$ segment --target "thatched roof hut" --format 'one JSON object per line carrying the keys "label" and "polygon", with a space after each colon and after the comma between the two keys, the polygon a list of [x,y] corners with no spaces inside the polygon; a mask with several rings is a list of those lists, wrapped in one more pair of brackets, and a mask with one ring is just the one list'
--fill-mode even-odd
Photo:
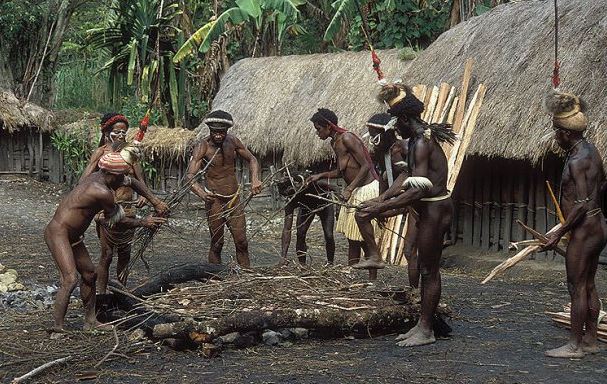
{"label": "thatched roof hut", "polygon": [[[468,153],[536,161],[546,154],[547,143],[540,144],[540,139],[550,127],[550,120],[541,105],[544,95],[550,90],[554,47],[553,43],[554,11],[552,2],[530,0],[501,5],[482,15],[460,24],[444,33],[413,62],[402,62],[395,50],[379,52],[383,71],[389,78],[403,77],[408,84],[438,85],[443,81],[459,88],[467,58],[474,58],[469,97],[481,81],[488,88]],[[342,126],[358,133],[364,132],[363,124],[370,115],[386,108],[375,102],[376,78],[371,68],[369,51],[344,53],[243,59],[232,66],[222,79],[221,87],[213,103],[213,108],[228,110],[234,117],[236,125],[233,131],[256,153],[263,155],[284,150],[283,160],[305,165],[328,158],[330,148],[316,137],[309,119],[318,107],[327,107],[337,112]],[[577,93],[589,103],[590,137],[602,151],[607,151],[607,103],[604,95],[607,82],[607,61],[601,57],[607,50],[607,11],[602,0],[572,0],[559,5],[559,53],[561,64],[562,89]]]}
{"label": "thatched roof hut", "polygon": [[10,134],[25,129],[37,128],[44,132],[53,130],[53,114],[49,111],[39,106],[32,103],[20,101],[12,92],[7,92],[0,89],[0,130],[5,130]]}
{"label": "thatched roof hut", "polygon": [[[480,81],[488,87],[468,153],[514,159],[526,159],[534,162],[545,156],[547,144],[540,139],[551,127],[551,120],[542,107],[543,96],[552,88],[551,81],[554,57],[554,2],[531,0],[500,5],[489,12],[460,24],[444,33],[413,62],[406,71],[407,83],[437,84],[443,81],[453,84],[459,84],[467,58],[474,58],[472,90]],[[595,142],[603,154],[607,149],[607,100],[605,96],[607,85],[607,61],[603,58],[607,50],[607,11],[604,0],[572,0],[559,3],[559,59],[561,63],[561,89],[576,93],[588,102],[589,138]]]}
{"label": "thatched roof hut", "polygon": [[[232,132],[242,140],[250,150],[259,155],[283,152],[283,161],[304,165],[327,159],[331,151],[330,146],[318,138],[309,119],[318,108],[325,107],[335,111],[339,118],[339,125],[360,134],[365,131],[364,123],[372,114],[385,111],[383,106],[375,101],[375,95],[378,89],[376,76],[372,68],[371,56],[368,51],[324,54],[243,59],[234,64],[222,78],[220,89],[213,102],[213,109],[224,109],[233,115],[235,122]],[[381,61],[382,71],[394,77],[402,76],[410,61],[401,61],[397,50],[378,51]],[[199,128],[206,132],[207,128],[202,124]]]}

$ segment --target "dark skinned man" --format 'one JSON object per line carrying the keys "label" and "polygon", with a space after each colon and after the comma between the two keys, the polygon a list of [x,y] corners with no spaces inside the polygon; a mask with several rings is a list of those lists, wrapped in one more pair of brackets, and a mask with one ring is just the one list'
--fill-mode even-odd
{"label": "dark skinned man", "polygon": [[278,192],[288,200],[284,210],[285,214],[281,240],[281,263],[286,263],[288,250],[290,244],[292,227],[295,209],[297,210],[296,231],[296,253],[299,261],[302,265],[306,264],[307,249],[306,236],[315,216],[319,217],[323,230],[326,251],[327,263],[334,264],[335,243],[333,233],[334,229],[335,213],[333,205],[309,195],[328,197],[328,192],[333,189],[324,179],[313,183],[305,184],[306,175],[302,172],[293,172],[277,182]]}
{"label": "dark skinned man", "polygon": [[103,156],[98,163],[99,170],[84,178],[60,203],[52,219],[45,228],[44,237],[60,272],[60,286],[55,297],[54,324],[52,337],[61,334],[64,329],[64,318],[68,307],[70,295],[78,283],[78,274],[81,275],[80,292],[85,312],[84,330],[112,328],[97,322],[95,315],[95,299],[96,271],[83,240],[84,233],[97,213],[103,210],[104,216],[101,225],[113,228],[129,228],[141,226],[153,228],[165,222],[165,218],[153,217],[149,216],[143,219],[126,218],[123,208],[115,203],[114,191],[122,186],[129,186],[149,200],[159,214],[168,212],[168,206],[150,193],[143,183],[125,176],[129,171],[130,165],[117,153],[110,153]]}
{"label": "dark skinned man", "polygon": [[552,114],[556,142],[567,154],[562,175],[560,201],[562,210],[566,220],[562,226],[551,233],[545,234],[548,238],[547,248],[554,247],[565,234],[569,232],[569,241],[566,252],[566,261],[567,284],[571,299],[571,326],[569,342],[563,346],[545,352],[548,357],[573,358],[581,358],[587,353],[595,353],[599,350],[597,340],[597,322],[600,306],[595,284],[595,275],[597,270],[599,255],[607,242],[607,225],[601,211],[601,200],[605,186],[605,174],[601,157],[595,146],[584,139],[584,134],[588,124],[583,112],[585,106],[576,95],[566,93],[553,92],[546,99],[546,107]]}
{"label": "dark skinned man", "polygon": [[205,118],[204,123],[210,128],[210,135],[201,139],[194,149],[187,171],[187,176],[190,180],[211,160],[211,164],[206,171],[204,188],[196,181],[192,186],[192,191],[205,202],[208,223],[211,236],[211,243],[209,251],[209,262],[215,264],[221,264],[221,252],[224,242],[224,228],[226,224],[231,232],[234,240],[236,251],[236,260],[241,267],[249,268],[250,264],[246,234],[246,225],[240,187],[236,179],[235,164],[238,155],[249,163],[251,178],[251,194],[258,194],[263,189],[259,177],[259,166],[257,160],[238,138],[228,133],[228,129],[233,126],[233,118],[228,112],[217,110],[212,112]]}
{"label": "dark skinned man", "polygon": [[453,211],[453,206],[449,192],[446,187],[448,172],[447,159],[439,144],[445,141],[453,143],[455,136],[448,125],[429,125],[420,118],[425,105],[412,94],[410,89],[401,85],[385,85],[380,93],[379,99],[388,103],[391,108],[387,111],[397,119],[396,126],[403,138],[409,138],[407,157],[407,161],[411,177],[402,172],[390,188],[376,199],[365,202],[356,216],[361,231],[369,250],[369,258],[375,260],[380,258],[371,223],[372,218],[393,216],[402,212],[407,207],[413,208],[418,214],[416,243],[418,248],[419,267],[421,274],[421,312],[419,320],[415,327],[405,334],[398,337],[400,346],[418,346],[436,342],[432,326],[432,319],[440,299],[441,281],[439,268],[444,234],[450,228]]}

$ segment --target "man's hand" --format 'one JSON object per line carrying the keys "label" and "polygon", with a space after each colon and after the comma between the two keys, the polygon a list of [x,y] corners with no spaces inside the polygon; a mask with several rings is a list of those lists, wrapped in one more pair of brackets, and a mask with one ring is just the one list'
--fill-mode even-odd
{"label": "man's hand", "polygon": [[137,208],[141,208],[146,205],[148,201],[147,200],[145,197],[141,196],[139,196],[138,200],[137,198],[136,206]]}
{"label": "man's hand", "polygon": [[169,210],[169,209],[168,205],[164,202],[160,200],[159,200],[153,204],[154,206],[155,211],[161,216],[163,216],[167,214]]}
{"label": "man's hand", "polygon": [[158,228],[161,224],[163,224],[167,222],[167,218],[161,217],[156,217],[149,215],[141,219],[141,223],[140,225],[147,228],[154,229]]}
{"label": "man's hand", "polygon": [[364,218],[368,218],[374,216],[376,216],[384,210],[383,208],[383,204],[379,202],[370,200],[367,200],[360,205],[359,214],[360,217]]}
{"label": "man's hand", "polygon": [[200,196],[201,200],[202,200],[206,203],[211,203],[215,197],[215,194],[211,193],[202,192],[202,193]]}
{"label": "man's hand", "polygon": [[311,183],[316,182],[322,178],[322,175],[320,174],[316,174],[309,176],[305,181],[306,184],[310,184]]}
{"label": "man's hand", "polygon": [[261,182],[257,179],[255,179],[251,181],[251,183],[250,188],[253,195],[259,194],[262,190],[262,187],[263,189]]}
{"label": "man's hand", "polygon": [[548,249],[554,248],[559,242],[561,238],[564,234],[559,230],[557,230],[553,232],[547,232],[545,236],[547,237],[548,241],[543,247],[543,248]]}
{"label": "man's hand", "polygon": [[345,188],[342,192],[341,195],[342,199],[346,201],[350,201],[349,200],[352,194],[352,192],[349,188]]}

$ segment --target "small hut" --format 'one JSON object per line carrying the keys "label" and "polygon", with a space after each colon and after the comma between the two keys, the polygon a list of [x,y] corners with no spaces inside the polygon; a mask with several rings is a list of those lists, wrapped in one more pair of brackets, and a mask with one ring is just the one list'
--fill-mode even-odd
{"label": "small hut", "polygon": [[[402,77],[408,84],[438,85],[444,82],[457,86],[461,82],[466,59],[474,59],[470,92],[483,82],[487,90],[467,156],[453,194],[457,207],[452,236],[466,244],[494,250],[507,249],[510,242],[529,237],[515,222],[520,219],[543,233],[556,224],[553,204],[545,185],[547,179],[555,190],[560,181],[562,158],[549,152],[550,142],[542,139],[550,130],[550,119],[540,106],[544,95],[550,90],[554,47],[553,39],[554,9],[549,2],[532,0],[505,4],[459,25],[443,34],[413,62],[402,62],[397,51],[381,51],[382,70],[390,78]],[[386,109],[374,100],[377,87],[368,52],[243,59],[233,65],[223,78],[212,108],[226,110],[234,115],[235,125],[233,132],[255,153],[262,158],[301,167],[328,160],[331,154],[330,146],[317,138],[309,119],[318,107],[326,107],[336,111],[342,126],[360,134],[368,116]],[[605,34],[607,11],[600,0],[575,0],[560,5],[559,12],[559,55],[561,63],[562,89],[573,91],[589,102],[589,139],[595,142],[603,154],[607,148],[607,104],[604,97],[607,72],[607,65],[600,55],[607,50]],[[554,254],[549,252],[543,257],[554,258]]]}
{"label": "small hut", "polygon": [[[51,178],[52,167],[50,163],[53,158],[53,151],[50,144],[50,134],[54,128],[53,123],[54,114],[34,104],[18,100],[13,93],[0,90],[0,174],[23,174],[36,175],[40,178]],[[57,180],[60,175],[55,175]]]}

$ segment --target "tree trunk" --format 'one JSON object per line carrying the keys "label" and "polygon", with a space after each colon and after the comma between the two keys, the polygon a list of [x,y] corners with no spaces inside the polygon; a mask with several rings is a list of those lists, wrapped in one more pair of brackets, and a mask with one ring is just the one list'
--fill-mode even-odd
{"label": "tree trunk", "polygon": [[[31,101],[46,107],[52,107],[55,94],[55,88],[54,77],[57,65],[57,61],[65,33],[74,10],[88,0],[47,0],[45,12],[37,34],[30,36],[26,44],[21,41],[6,41],[0,35],[0,87],[12,90],[19,98],[26,99],[33,85]],[[40,72],[34,84],[36,73],[40,66]],[[46,55],[42,56],[46,46]]]}

